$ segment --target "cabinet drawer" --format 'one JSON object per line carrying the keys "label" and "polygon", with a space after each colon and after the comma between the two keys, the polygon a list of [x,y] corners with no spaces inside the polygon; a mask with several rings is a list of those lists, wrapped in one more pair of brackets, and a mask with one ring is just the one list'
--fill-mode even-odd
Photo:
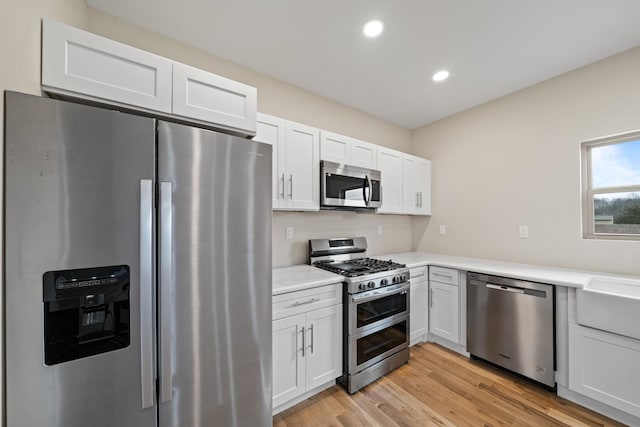
{"label": "cabinet drawer", "polygon": [[429,281],[436,281],[441,283],[445,283],[453,285],[459,285],[459,274],[458,270],[444,267],[431,266],[429,269]]}
{"label": "cabinet drawer", "polygon": [[410,269],[410,279],[412,283],[420,282],[422,281],[426,281],[427,279],[427,267],[417,267],[419,268],[414,268]]}
{"label": "cabinet drawer", "polygon": [[170,60],[94,34],[71,27],[49,19],[43,19],[42,86],[45,91],[64,94],[101,101],[110,101],[121,104],[169,113],[171,109],[171,94],[172,64]]}
{"label": "cabinet drawer", "polygon": [[275,320],[309,311],[342,303],[342,282],[310,289],[278,295],[273,297],[273,320]]}

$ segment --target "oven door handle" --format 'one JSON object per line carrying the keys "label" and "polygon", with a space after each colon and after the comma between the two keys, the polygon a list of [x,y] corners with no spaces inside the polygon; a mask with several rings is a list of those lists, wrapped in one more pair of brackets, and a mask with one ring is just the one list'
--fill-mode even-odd
{"label": "oven door handle", "polygon": [[363,303],[374,300],[384,297],[393,295],[401,293],[405,293],[410,289],[410,284],[408,281],[406,284],[398,288],[384,292],[380,293],[380,292],[372,296],[356,296],[358,295],[352,297],[352,303]]}

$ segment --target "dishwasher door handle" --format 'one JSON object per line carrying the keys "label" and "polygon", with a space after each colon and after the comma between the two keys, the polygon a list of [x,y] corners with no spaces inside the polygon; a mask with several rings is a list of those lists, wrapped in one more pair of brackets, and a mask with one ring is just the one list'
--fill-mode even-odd
{"label": "dishwasher door handle", "polygon": [[524,289],[506,286],[504,285],[499,285],[488,283],[486,285],[487,289],[488,288],[507,292],[524,294],[525,293]]}

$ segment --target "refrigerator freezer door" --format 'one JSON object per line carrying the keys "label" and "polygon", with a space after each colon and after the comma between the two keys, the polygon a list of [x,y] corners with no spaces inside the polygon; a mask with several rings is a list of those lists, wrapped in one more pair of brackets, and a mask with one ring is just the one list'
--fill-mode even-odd
{"label": "refrigerator freezer door", "polygon": [[[173,243],[169,259],[159,258],[159,271],[170,271],[171,279],[159,282],[159,294],[173,306],[159,305],[160,324],[171,329],[159,331],[160,340],[171,339],[171,346],[160,345],[159,362],[161,401],[159,408],[159,423],[161,427],[203,426],[271,426],[271,375],[271,149],[269,145],[201,129],[160,122],[158,126],[158,177],[163,193],[171,188],[172,202],[170,232]],[[164,230],[168,217],[159,217],[159,230]],[[158,233],[161,241],[166,231]],[[171,262],[170,269],[163,265]],[[170,287],[169,297],[165,292]]]}
{"label": "refrigerator freezer door", "polygon": [[[152,427],[156,425],[156,406],[143,410],[143,400],[153,405],[154,373],[153,347],[145,353],[150,360],[141,361],[141,342],[154,345],[153,330],[140,331],[140,276],[153,279],[153,255],[145,254],[146,271],[141,272],[140,257],[141,237],[145,239],[145,247],[152,250],[153,226],[150,184],[154,178],[155,120],[66,102],[7,92],[5,110],[6,152],[5,160],[6,184],[5,198],[6,340],[6,426],[94,427]],[[47,344],[56,349],[47,365],[44,358],[44,322],[51,317],[56,325]],[[111,286],[118,286],[111,295],[104,291]],[[105,277],[81,277],[88,272]],[[117,350],[108,344],[115,340],[120,344]],[[145,230],[141,230],[140,220],[145,219]]]}

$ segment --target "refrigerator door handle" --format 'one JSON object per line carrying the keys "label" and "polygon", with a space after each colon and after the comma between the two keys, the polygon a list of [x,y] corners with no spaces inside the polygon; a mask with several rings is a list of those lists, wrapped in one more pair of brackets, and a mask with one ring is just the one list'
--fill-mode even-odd
{"label": "refrigerator door handle", "polygon": [[159,344],[160,352],[160,394],[160,403],[172,400],[172,375],[171,368],[172,360],[170,312],[172,305],[172,227],[172,182],[160,182],[160,189],[160,257],[159,267],[160,275],[159,287],[160,291],[160,311],[159,315],[160,321],[160,340]]}
{"label": "refrigerator door handle", "polygon": [[154,393],[153,334],[153,311],[152,307],[153,299],[153,186],[152,180],[140,180],[140,331],[141,385],[142,410],[154,406]]}

